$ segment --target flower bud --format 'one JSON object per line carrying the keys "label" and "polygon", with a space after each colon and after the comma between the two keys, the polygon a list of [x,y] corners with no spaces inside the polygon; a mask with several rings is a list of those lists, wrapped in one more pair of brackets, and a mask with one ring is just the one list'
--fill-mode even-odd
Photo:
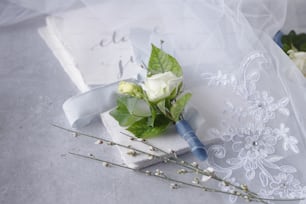
{"label": "flower bud", "polygon": [[138,85],[134,83],[125,81],[122,81],[119,83],[118,90],[120,94],[124,94],[132,96],[139,98],[142,98],[143,94],[143,92],[141,86]]}

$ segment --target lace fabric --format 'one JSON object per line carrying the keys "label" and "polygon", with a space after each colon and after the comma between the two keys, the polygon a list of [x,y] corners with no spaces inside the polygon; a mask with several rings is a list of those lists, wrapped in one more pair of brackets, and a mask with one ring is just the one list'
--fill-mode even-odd
{"label": "lace fabric", "polygon": [[[215,144],[209,147],[209,164],[214,167],[218,171],[224,173],[224,178],[233,181],[237,180],[236,176],[238,172],[240,183],[243,173],[246,183],[258,183],[256,187],[262,196],[268,198],[294,198],[305,197],[306,190],[306,186],[300,183],[298,169],[290,162],[286,162],[286,155],[298,155],[300,151],[298,139],[292,133],[287,123],[287,119],[290,115],[290,101],[287,97],[275,98],[267,90],[258,90],[257,85],[261,80],[259,71],[248,71],[250,64],[257,60],[257,64],[269,62],[262,53],[252,53],[240,66],[241,71],[236,75],[219,72],[202,75],[207,79],[208,86],[213,87],[229,88],[233,94],[240,98],[239,103],[228,100],[224,101],[224,107],[218,128],[210,128],[208,132],[215,138],[221,138],[222,144]],[[236,197],[231,196],[230,201],[236,201]],[[253,182],[257,180],[261,182]]]}

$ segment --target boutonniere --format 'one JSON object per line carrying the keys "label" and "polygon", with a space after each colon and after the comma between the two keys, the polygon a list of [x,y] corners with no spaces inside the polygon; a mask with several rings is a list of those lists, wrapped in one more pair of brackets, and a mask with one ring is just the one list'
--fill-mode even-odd
{"label": "boutonniere", "polygon": [[120,95],[117,100],[117,107],[109,113],[118,121],[118,123],[139,138],[147,138],[157,136],[159,136],[166,131],[169,126],[174,124],[178,133],[189,143],[191,150],[198,159],[203,160],[207,159],[207,154],[203,144],[200,141],[191,127],[185,119],[184,121],[183,112],[185,107],[192,96],[192,93],[183,91],[183,74],[181,66],[175,58],[152,44],[152,49],[147,69],[147,75],[144,81],[138,83],[127,81],[121,81],[118,87],[118,91]]}
{"label": "boutonniere", "polygon": [[295,31],[291,31],[288,35],[283,35],[281,39],[282,45],[283,50],[287,53],[290,58],[301,71],[304,75],[305,77],[306,75],[306,33],[296,34]]}

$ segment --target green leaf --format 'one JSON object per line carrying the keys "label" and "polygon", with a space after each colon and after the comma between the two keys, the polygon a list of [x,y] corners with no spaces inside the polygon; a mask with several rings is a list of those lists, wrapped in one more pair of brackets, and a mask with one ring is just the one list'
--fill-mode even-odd
{"label": "green leaf", "polygon": [[300,46],[305,43],[306,43],[306,41],[305,34],[300,34],[296,35],[293,39],[293,44],[300,52]]}
{"label": "green leaf", "polygon": [[290,40],[290,42],[293,42],[293,40],[296,36],[296,34],[294,30],[291,30],[288,34],[288,36]]}
{"label": "green leaf", "polygon": [[155,121],[157,114],[157,113],[154,106],[151,104],[150,107],[151,113],[151,117],[148,118],[147,125],[150,126],[154,126]]}
{"label": "green leaf", "polygon": [[167,114],[166,111],[166,101],[164,100],[159,101],[157,104],[156,104],[158,108],[161,112],[162,113],[165,115]]}
{"label": "green leaf", "polygon": [[302,51],[306,52],[306,43],[305,43],[301,45],[299,50]]}
{"label": "green leaf", "polygon": [[282,44],[286,44],[290,45],[292,43],[287,35],[283,35],[281,39]]}
{"label": "green leaf", "polygon": [[129,126],[136,122],[137,121],[141,120],[143,117],[138,116],[131,114],[129,110],[128,109],[127,104],[129,103],[130,97],[119,97],[117,100],[117,107],[113,110],[110,113],[110,115],[116,119],[120,125],[121,126]]}
{"label": "green leaf", "polygon": [[292,47],[287,44],[283,44],[283,50],[285,51],[286,55],[287,53],[291,48]]}
{"label": "green leaf", "polygon": [[183,95],[177,99],[175,103],[171,106],[170,111],[171,114],[173,119],[176,121],[178,121],[181,113],[183,112],[184,108],[190,99],[192,95],[191,93],[187,93]]}
{"label": "green leaf", "polygon": [[130,97],[126,100],[126,104],[125,104],[130,114],[137,116],[143,117],[147,117],[151,115],[151,113],[150,106],[144,100],[132,97]]}
{"label": "green leaf", "polygon": [[149,62],[148,71],[148,76],[151,76],[155,74],[162,73],[170,71],[174,73],[175,75],[179,77],[182,76],[182,71],[181,67],[175,58],[170,55],[166,53],[162,50],[158,48],[152,44],[152,49],[150,58]]}
{"label": "green leaf", "polygon": [[149,117],[145,118],[142,119],[136,122],[126,129],[129,131],[139,138],[147,138],[160,135],[164,132],[165,132],[171,121],[166,118],[162,115],[158,115],[156,118],[154,126],[148,126],[148,120],[150,119]]}

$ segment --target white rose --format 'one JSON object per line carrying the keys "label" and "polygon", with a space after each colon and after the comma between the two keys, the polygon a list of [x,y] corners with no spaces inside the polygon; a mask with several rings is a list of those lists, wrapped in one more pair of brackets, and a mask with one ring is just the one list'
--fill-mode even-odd
{"label": "white rose", "polygon": [[288,51],[289,56],[292,60],[305,76],[306,76],[306,52],[302,52],[291,50]]}
{"label": "white rose", "polygon": [[173,90],[177,89],[179,85],[182,81],[182,77],[178,77],[174,74],[171,72],[166,72],[164,73],[156,74],[149,77],[145,80],[143,87],[150,101],[155,102],[168,97],[172,92]]}

